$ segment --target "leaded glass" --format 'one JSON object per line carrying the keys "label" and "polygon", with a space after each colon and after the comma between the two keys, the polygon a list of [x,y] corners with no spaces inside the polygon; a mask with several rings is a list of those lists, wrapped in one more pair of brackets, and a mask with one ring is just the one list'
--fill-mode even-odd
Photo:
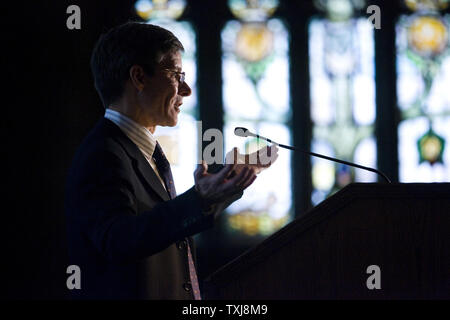
{"label": "leaded glass", "polygon": [[401,118],[398,129],[399,179],[403,182],[441,182],[450,180],[450,151],[448,145],[450,138],[450,96],[448,92],[450,85],[450,54],[449,37],[450,15],[441,14],[439,10],[448,6],[448,1],[427,1],[412,0],[404,2],[414,13],[400,16],[396,26],[397,68],[397,100]]}
{"label": "leaded glass", "polygon": [[[354,2],[348,0],[332,1],[317,1],[326,13],[327,18],[313,18],[309,25],[309,42],[311,106],[311,115],[313,126],[312,151],[354,162],[371,167],[376,167],[376,145],[373,133],[376,115],[375,100],[374,57],[374,45],[373,26],[364,18],[352,18]],[[312,158],[312,183],[313,187],[312,198],[313,204],[317,204],[334,192],[353,181],[368,182],[376,181],[377,175],[331,162],[322,159]]]}
{"label": "leaded glass", "polygon": [[[225,145],[227,150],[237,146],[241,152],[252,152],[265,145],[262,141],[241,138],[234,135],[234,127],[242,126],[260,134],[269,136],[281,143],[289,143],[291,139],[290,129],[287,125],[289,118],[288,34],[283,22],[277,19],[271,19],[267,21],[247,22],[232,20],[227,23],[222,32],[222,40],[223,58],[222,62],[223,78],[223,96],[225,120]],[[231,230],[239,231],[247,235],[267,235],[277,230],[291,219],[292,196],[291,191],[290,152],[280,149],[279,157],[270,169],[262,172],[252,186],[247,189],[244,197],[232,204],[228,209],[228,224]]]}

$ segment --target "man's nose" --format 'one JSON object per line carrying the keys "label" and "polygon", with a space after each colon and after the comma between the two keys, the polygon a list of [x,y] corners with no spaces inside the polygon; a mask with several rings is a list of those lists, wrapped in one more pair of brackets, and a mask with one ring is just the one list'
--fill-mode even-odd
{"label": "man's nose", "polygon": [[188,82],[184,82],[180,84],[179,93],[182,96],[190,96],[192,92],[192,91],[190,87],[187,83]]}

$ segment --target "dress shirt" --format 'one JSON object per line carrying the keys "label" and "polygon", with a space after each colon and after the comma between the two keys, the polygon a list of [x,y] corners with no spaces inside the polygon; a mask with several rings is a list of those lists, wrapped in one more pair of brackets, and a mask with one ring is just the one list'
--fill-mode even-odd
{"label": "dress shirt", "polygon": [[117,111],[108,108],[105,113],[105,117],[113,122],[125,133],[128,138],[134,142],[149,163],[153,170],[156,174],[165,190],[166,188],[163,181],[157,169],[156,164],[153,159],[153,154],[157,141],[153,135],[148,129],[134,121],[133,120]]}

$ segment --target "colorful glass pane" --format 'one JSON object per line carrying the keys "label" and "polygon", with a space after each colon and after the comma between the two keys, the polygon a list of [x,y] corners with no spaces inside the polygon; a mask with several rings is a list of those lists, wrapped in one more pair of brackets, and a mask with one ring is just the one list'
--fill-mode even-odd
{"label": "colorful glass pane", "polygon": [[[311,103],[311,114],[313,125],[312,151],[355,162],[370,167],[376,167],[376,144],[373,134],[376,114],[375,101],[374,56],[374,44],[373,27],[365,18],[349,19],[345,21],[334,21],[316,18],[311,20],[309,27],[309,43]],[[312,181],[313,187],[312,200],[313,204],[317,204],[328,196],[352,181],[362,181],[369,182],[378,180],[376,175],[323,160],[312,158]]]}
{"label": "colorful glass pane", "polygon": [[[223,92],[225,123],[224,129],[226,150],[230,150],[236,146],[243,152],[251,152],[265,143],[234,136],[234,127],[242,126],[259,133],[268,135],[278,142],[289,143],[291,138],[290,130],[286,124],[289,119],[288,35],[285,26],[280,20],[272,19],[263,23],[245,23],[237,21],[229,21],[222,31],[223,65]],[[267,235],[277,230],[291,219],[292,197],[291,193],[290,152],[280,149],[279,157],[269,170],[263,171],[253,185],[246,190],[245,196],[228,207],[228,222],[231,230],[238,230],[247,235]]]}
{"label": "colorful glass pane", "polygon": [[448,7],[450,1],[448,0],[404,0],[405,4],[410,10],[417,11],[433,11],[440,10],[444,9]]}
{"label": "colorful glass pane", "polygon": [[185,0],[138,0],[135,4],[136,13],[144,20],[153,20],[164,19],[175,20],[181,16],[185,8],[186,4]]}
{"label": "colorful glass pane", "polygon": [[450,50],[449,37],[450,15],[442,15],[437,11],[440,7],[438,1],[430,2],[422,1],[410,1],[417,2],[415,14],[400,16],[396,28],[397,66],[397,100],[401,118],[398,130],[399,179],[403,182],[437,182],[450,181],[450,151],[446,142],[450,140],[450,96],[447,91],[450,86]]}
{"label": "colorful glass pane", "polygon": [[365,7],[366,3],[366,0],[314,0],[313,2],[316,7],[317,8],[325,13],[329,21],[335,21],[333,22],[342,21],[346,21],[352,17],[355,10],[359,10]]}
{"label": "colorful glass pane", "polygon": [[249,21],[254,22],[258,21],[260,22],[265,21],[271,16],[272,16],[278,6],[278,0],[229,0],[228,3],[230,9],[233,15],[237,18],[243,21]]}

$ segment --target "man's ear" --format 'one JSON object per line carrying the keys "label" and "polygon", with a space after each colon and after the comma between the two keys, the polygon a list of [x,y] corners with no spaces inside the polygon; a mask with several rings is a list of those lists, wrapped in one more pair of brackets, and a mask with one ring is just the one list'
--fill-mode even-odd
{"label": "man's ear", "polygon": [[142,91],[145,85],[145,73],[142,67],[138,65],[134,65],[130,68],[129,72],[130,80],[132,85],[136,90],[141,91]]}

